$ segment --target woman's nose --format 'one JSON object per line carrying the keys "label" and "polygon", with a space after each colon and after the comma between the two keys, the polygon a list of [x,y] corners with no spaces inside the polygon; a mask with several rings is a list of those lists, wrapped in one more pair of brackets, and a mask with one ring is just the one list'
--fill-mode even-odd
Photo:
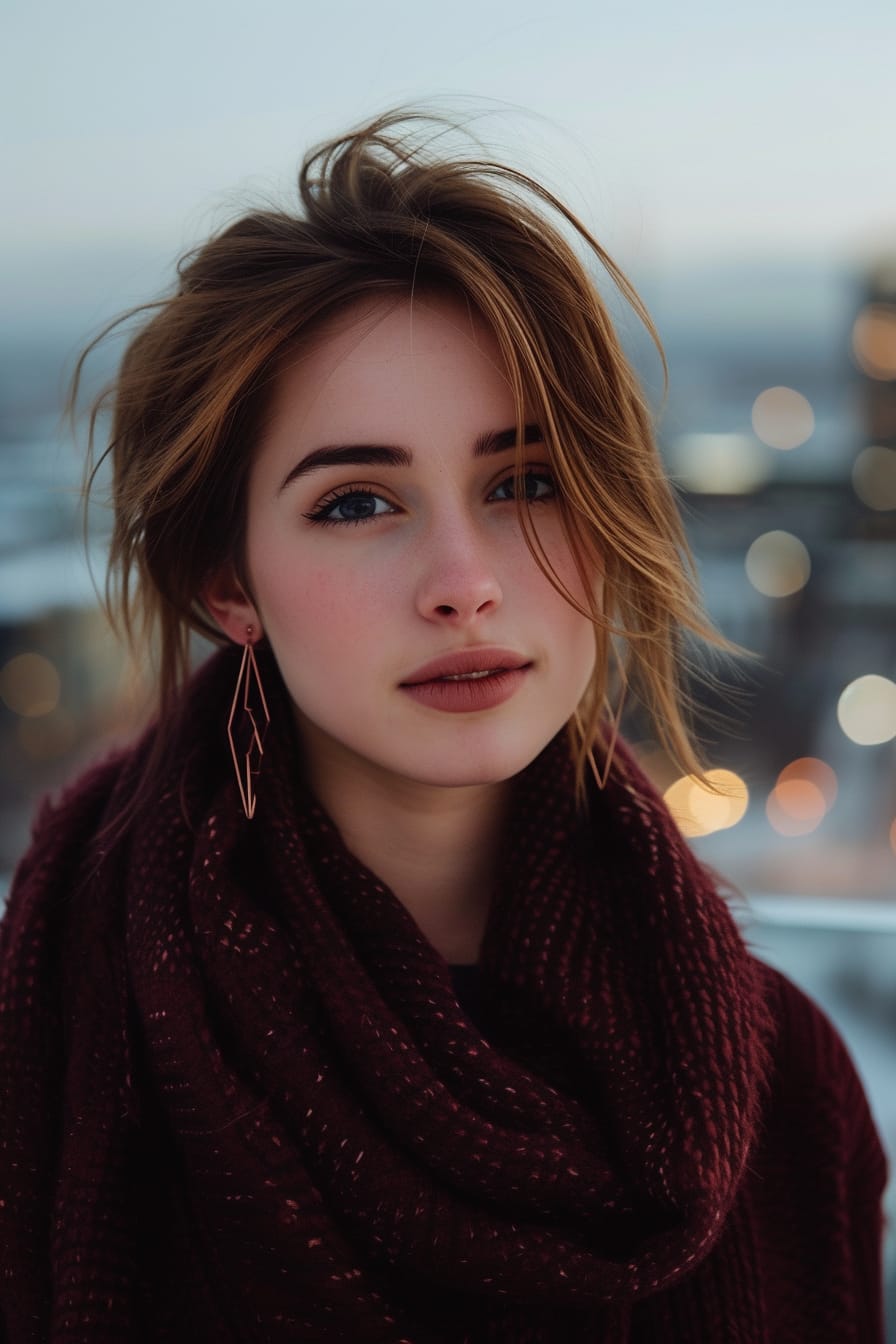
{"label": "woman's nose", "polygon": [[417,610],[428,620],[443,621],[453,624],[466,624],[500,606],[502,599],[502,588],[486,543],[472,526],[455,523],[442,529],[437,536],[431,535],[424,544],[426,558],[417,591]]}

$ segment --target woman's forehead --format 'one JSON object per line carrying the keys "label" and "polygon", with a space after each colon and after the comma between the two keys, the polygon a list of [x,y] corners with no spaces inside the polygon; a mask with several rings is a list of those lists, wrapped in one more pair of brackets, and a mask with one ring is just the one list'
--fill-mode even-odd
{"label": "woman's forehead", "polygon": [[339,412],[339,418],[356,418],[374,410],[400,411],[403,399],[429,395],[465,394],[470,401],[485,396],[512,400],[512,385],[495,335],[463,302],[449,297],[425,295],[360,300],[323,322],[309,341],[280,368],[269,405],[268,424],[288,415]]}

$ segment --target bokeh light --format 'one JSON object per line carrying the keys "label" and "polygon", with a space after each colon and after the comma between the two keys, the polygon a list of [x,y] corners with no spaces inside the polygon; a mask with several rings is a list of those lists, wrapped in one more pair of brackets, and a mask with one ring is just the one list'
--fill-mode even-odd
{"label": "bokeh light", "polygon": [[870,674],[856,679],[845,688],[839,699],[837,707],[837,717],[842,730],[852,741],[860,745],[879,745],[896,737],[896,683],[880,675]]}
{"label": "bokeh light", "polygon": [[856,458],[852,472],[853,487],[860,500],[874,510],[883,511],[896,509],[896,450],[882,446],[872,445],[861,451]]}
{"label": "bokeh light", "polygon": [[706,784],[694,776],[683,776],[676,780],[664,793],[666,803],[683,834],[689,837],[704,836],[736,825],[745,815],[749,800],[748,788],[742,778],[732,771],[723,769],[711,769],[706,772]]}
{"label": "bokeh light", "polygon": [[781,771],[766,803],[766,814],[771,825],[781,835],[791,837],[809,834],[816,829],[836,800],[838,789],[836,774],[827,763],[817,758],[805,757],[793,761]]}
{"label": "bokeh light", "polygon": [[808,581],[811,571],[811,562],[808,551],[802,541],[786,531],[772,531],[761,535],[752,544],[747,553],[745,564],[747,575],[752,585],[763,595],[775,598],[786,597],[802,589]]}
{"label": "bokeh light", "polygon": [[672,473],[689,490],[699,493],[726,495],[746,494],[756,491],[770,476],[769,454],[749,434],[696,432],[678,436],[669,446],[669,466]]}
{"label": "bokeh light", "polygon": [[838,783],[836,774],[832,767],[822,760],[814,757],[802,757],[792,762],[780,772],[777,783],[781,784],[793,781],[808,781],[822,794],[827,811],[833,806],[838,792]]}
{"label": "bokeh light", "polygon": [[61,686],[59,674],[55,666],[47,658],[35,653],[25,653],[13,657],[0,670],[0,697],[13,712],[27,718],[37,717],[51,713],[58,705]]}
{"label": "bokeh light", "polygon": [[869,377],[880,380],[896,379],[896,304],[879,303],[866,306],[855,320],[852,335],[852,347],[857,364]]}
{"label": "bokeh light", "polygon": [[808,834],[815,830],[823,819],[827,810],[824,797],[820,789],[809,780],[793,779],[777,783],[767,799],[766,811],[769,822],[779,834],[792,837]]}
{"label": "bokeh light", "polygon": [[761,441],[771,447],[781,450],[790,450],[806,442],[812,435],[814,428],[814,415],[811,405],[805,396],[790,387],[776,386],[765,390],[754,400],[751,416],[754,432]]}

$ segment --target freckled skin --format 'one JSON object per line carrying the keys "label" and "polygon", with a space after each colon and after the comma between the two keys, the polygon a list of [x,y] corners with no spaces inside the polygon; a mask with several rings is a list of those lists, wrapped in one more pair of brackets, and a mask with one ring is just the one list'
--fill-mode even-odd
{"label": "freckled skin", "polygon": [[[513,400],[494,337],[460,305],[446,298],[364,301],[330,320],[310,352],[281,374],[251,472],[248,501],[247,566],[254,603],[213,595],[211,605],[226,632],[242,643],[247,623],[265,631],[292,697],[313,783],[364,774],[382,788],[413,793],[414,786],[488,785],[506,781],[529,763],[571,716],[587,685],[595,663],[592,626],[549,584],[526,547],[512,498],[513,450],[479,459],[472,454],[477,437],[515,425]],[[416,702],[401,689],[401,682],[430,659],[478,645],[500,646],[532,663],[519,689],[505,703],[482,712],[448,714]],[[533,514],[542,543],[561,579],[578,595],[582,589],[563,531],[548,472],[547,450],[537,442],[527,447],[529,468],[540,482]],[[413,454],[411,466],[327,466],[279,487],[295,465],[316,448],[336,444],[393,444]],[[369,513],[361,522],[314,522],[307,516],[333,500],[335,491],[344,497],[328,514],[337,520]],[[353,486],[368,493],[347,497]]]}

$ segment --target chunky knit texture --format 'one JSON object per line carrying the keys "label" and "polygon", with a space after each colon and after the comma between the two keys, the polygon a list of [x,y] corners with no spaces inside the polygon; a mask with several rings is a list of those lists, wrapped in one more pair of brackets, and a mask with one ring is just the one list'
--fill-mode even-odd
{"label": "chunky knit texture", "polygon": [[38,821],[34,844],[20,867],[0,934],[0,1312],[7,1343],[98,1341],[351,1341],[355,1344],[536,1344],[547,1341],[872,1344],[880,1338],[880,1200],[887,1170],[855,1069],[831,1024],[796,988],[750,955],[725,903],[626,753],[604,791],[591,793],[587,824],[577,816],[566,744],[558,738],[518,780],[480,962],[487,1040],[457,1003],[449,968],[393,894],[349,854],[328,817],[297,781],[301,773],[274,667],[265,665],[279,731],[269,738],[254,821],[244,820],[222,735],[237,663],[217,654],[194,680],[184,720],[166,727],[172,746],[156,804],[110,843],[108,825],[132,796],[150,741],[96,769]]}

